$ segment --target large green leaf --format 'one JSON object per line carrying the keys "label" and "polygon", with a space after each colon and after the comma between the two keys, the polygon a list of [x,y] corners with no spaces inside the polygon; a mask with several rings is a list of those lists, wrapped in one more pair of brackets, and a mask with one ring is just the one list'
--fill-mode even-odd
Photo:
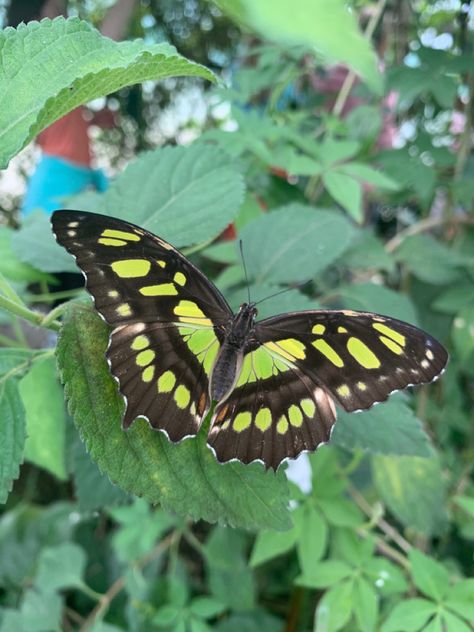
{"label": "large green leaf", "polygon": [[412,410],[399,398],[394,397],[389,401],[357,414],[350,414],[343,411],[339,412],[338,419],[331,437],[331,442],[349,450],[360,448],[372,453],[390,454],[428,457],[432,455],[432,450],[429,439]]}
{"label": "large green leaf", "polygon": [[0,154],[0,167],[4,168],[12,157],[44,128],[74,108],[95,98],[114,92],[120,88],[147,80],[155,80],[173,76],[197,76],[211,80],[215,78],[211,71],[182,57],[168,44],[147,45],[141,40],[118,43],[103,36],[89,24],[76,18],[66,19],[59,17],[52,21],[48,19],[21,25],[16,29],[8,28],[0,33]]}
{"label": "large green leaf", "polygon": [[153,431],[144,419],[138,420],[127,433],[121,429],[123,402],[107,366],[104,356],[108,341],[107,327],[93,311],[81,305],[71,305],[60,338],[57,351],[58,361],[71,413],[88,450],[101,469],[120,487],[153,503],[159,503],[178,514],[249,528],[260,527],[283,529],[289,526],[287,489],[284,473],[264,472],[259,464],[245,466],[239,463],[219,464],[206,445],[206,437],[202,433],[175,446],[161,433]]}
{"label": "large green leaf", "polygon": [[350,222],[339,213],[312,208],[298,204],[292,204],[265,215],[246,225],[241,234],[245,250],[249,276],[259,283],[278,283],[308,280],[321,272],[346,250],[354,233],[354,229]]}
{"label": "large green leaf", "polygon": [[348,309],[374,312],[396,318],[417,325],[417,317],[413,304],[408,296],[381,285],[373,283],[361,283],[357,284],[340,286],[337,290],[342,299],[343,306]]}
{"label": "large green leaf", "polygon": [[0,384],[0,503],[5,502],[12,487],[12,483],[19,476],[19,467],[23,459],[23,452],[26,434],[25,427],[25,414],[22,402],[18,392],[18,386],[16,380],[10,379]]}
{"label": "large green leaf", "polygon": [[444,506],[445,500],[444,483],[438,458],[433,458],[381,456],[372,456],[372,468],[375,484],[383,501],[394,515],[404,524],[413,528],[427,535],[438,535],[444,531],[447,519]]}
{"label": "large green leaf", "polygon": [[[194,145],[190,147],[166,147],[142,154],[119,175],[105,194],[88,195],[84,206],[75,202],[66,207],[92,211],[116,217],[136,223],[166,239],[178,247],[212,239],[217,235],[233,220],[244,197],[244,186],[242,177],[226,154],[212,146]],[[48,218],[43,213],[33,216],[13,238],[13,248],[21,259],[44,271],[53,272],[78,270],[73,259],[55,241]]]}
{"label": "large green leaf", "polygon": [[473,260],[459,254],[454,250],[439,242],[427,235],[414,235],[405,239],[394,253],[395,258],[400,262],[406,265],[414,276],[423,281],[437,285],[447,284],[459,278],[461,274],[460,267],[464,265],[473,265]]}
{"label": "large green leaf", "polygon": [[57,378],[54,358],[51,356],[43,360],[35,362],[28,373],[20,380],[19,389],[25,409],[28,437],[25,444],[25,458],[32,463],[47,470],[62,480],[67,479],[65,460],[65,414],[62,390]]}
{"label": "large green leaf", "polygon": [[260,0],[256,2],[252,0],[215,0],[219,7],[228,12],[235,19],[254,29],[267,38],[288,44],[302,44],[314,47],[331,60],[345,63],[363,76],[372,89],[381,92],[382,85],[377,66],[376,57],[369,43],[362,35],[358,29],[354,13],[350,11],[343,0]]}

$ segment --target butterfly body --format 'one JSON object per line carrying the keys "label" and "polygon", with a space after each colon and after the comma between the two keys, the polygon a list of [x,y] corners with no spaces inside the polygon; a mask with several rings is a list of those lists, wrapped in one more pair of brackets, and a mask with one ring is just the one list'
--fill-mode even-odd
{"label": "butterfly body", "polygon": [[431,382],[442,373],[449,357],[440,343],[425,332],[405,322],[379,314],[346,310],[314,310],[286,313],[257,322],[255,303],[244,303],[235,315],[218,289],[193,264],[169,243],[141,227],[116,218],[86,212],[64,210],[53,213],[52,226],[57,239],[75,258],[86,279],[86,286],[100,315],[112,327],[106,357],[126,404],[122,424],[126,430],[138,417],[144,417],[153,429],[164,432],[173,443],[197,434],[214,402],[207,442],[219,461],[261,462],[268,468],[277,469],[281,462],[328,441],[336,418],[336,404],[349,412],[366,409],[409,385]]}
{"label": "butterfly body", "polygon": [[245,353],[255,346],[254,333],[254,326],[257,309],[253,303],[244,303],[225,329],[225,336],[213,367],[210,382],[210,400],[221,403],[231,394],[240,375]]}

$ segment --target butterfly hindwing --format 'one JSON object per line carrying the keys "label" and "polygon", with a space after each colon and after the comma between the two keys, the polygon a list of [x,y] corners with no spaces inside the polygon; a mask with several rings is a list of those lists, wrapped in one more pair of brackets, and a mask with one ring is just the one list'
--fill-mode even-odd
{"label": "butterfly hindwing", "polygon": [[211,367],[220,345],[219,339],[221,327],[231,316],[231,311],[221,294],[185,257],[160,238],[130,223],[106,216],[76,211],[60,211],[53,214],[52,223],[58,242],[74,255],[86,278],[86,287],[93,297],[97,310],[113,328],[107,352],[108,362],[126,402],[123,426],[127,427],[139,416],[146,417],[153,428],[165,431],[171,440],[178,441],[197,432],[210,403],[208,392]]}
{"label": "butterfly hindwing", "polygon": [[301,370],[323,388],[347,411],[367,409],[375,403],[386,400],[391,392],[403,389],[411,385],[431,382],[441,373],[448,359],[447,353],[440,343],[423,331],[402,321],[373,313],[344,310],[322,310],[285,314],[264,320],[256,324],[256,336],[263,344],[277,340],[285,340],[287,345],[299,345],[300,353],[295,355],[294,361]]}
{"label": "butterfly hindwing", "polygon": [[[268,352],[261,346],[256,353],[248,353],[247,358],[252,362],[255,372],[244,374],[243,378],[227,400],[216,408],[209,435],[208,443],[215,452],[218,460],[224,462],[235,459],[247,463],[258,460],[264,463],[266,467],[276,469],[285,458],[295,458],[303,451],[313,451],[320,444],[329,440],[330,432],[336,418],[334,403],[327,393],[291,363],[279,359],[275,353],[269,354],[269,359],[262,362],[262,355]],[[273,363],[271,375],[265,377],[269,364]]]}

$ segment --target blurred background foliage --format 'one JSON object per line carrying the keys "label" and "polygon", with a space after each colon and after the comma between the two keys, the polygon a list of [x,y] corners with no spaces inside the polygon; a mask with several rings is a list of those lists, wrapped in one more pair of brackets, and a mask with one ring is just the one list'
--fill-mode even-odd
{"label": "blurred background foliage", "polygon": [[[317,52],[308,44],[304,23],[298,36],[269,19],[268,37],[249,1],[206,3],[198,0],[150,0],[139,3],[128,37],[173,44],[180,54],[213,70],[222,81],[216,85],[198,78],[175,78],[132,85],[89,104],[96,111],[106,105],[116,113],[119,125],[109,130],[92,129],[99,163],[115,178],[107,194],[87,193],[69,202],[69,207],[108,213],[141,223],[183,248],[223,291],[234,309],[248,294],[236,242],[243,239],[253,300],[311,279],[309,284],[262,303],[261,315],[321,307],[377,311],[417,324],[439,338],[450,350],[450,364],[442,379],[358,415],[340,414],[330,445],[288,467],[289,491],[284,474],[264,476],[258,467],[218,467],[195,441],[172,446],[142,425],[126,436],[120,429],[119,412],[110,410],[115,387],[97,350],[107,345],[106,327],[88,310],[82,290],[55,291],[56,274],[75,271],[74,263],[54,244],[46,216],[40,213],[21,225],[19,213],[23,182],[36,155],[30,145],[0,175],[0,382],[0,496],[5,503],[0,519],[1,632],[66,630],[291,631],[461,631],[472,629],[474,618],[474,418],[474,155],[472,148],[474,113],[474,10],[469,2],[409,1],[351,2],[353,12],[374,53],[353,35],[356,31],[318,11],[319,2],[307,3],[309,25],[320,19],[326,39],[316,32]],[[70,13],[98,26],[111,1],[70,0]],[[65,322],[56,357],[74,409],[74,424],[65,410],[54,357],[59,318]],[[105,391],[98,409],[77,369],[96,370]],[[335,45],[343,61],[345,40],[355,43],[350,64],[364,76],[363,80],[327,54]],[[107,430],[103,447],[98,445],[92,411]],[[285,17],[293,4],[274,0],[272,11]],[[204,477],[198,467],[198,455],[208,461]],[[375,54],[384,84],[382,95],[375,67]],[[176,201],[167,183],[172,181],[180,194]]]}

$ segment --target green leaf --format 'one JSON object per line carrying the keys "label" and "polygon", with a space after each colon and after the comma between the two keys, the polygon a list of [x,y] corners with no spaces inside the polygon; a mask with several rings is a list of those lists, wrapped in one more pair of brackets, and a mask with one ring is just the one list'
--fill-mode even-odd
{"label": "green leaf", "polygon": [[414,582],[418,589],[428,597],[430,597],[437,601],[441,601],[448,590],[449,584],[449,574],[446,568],[441,564],[423,553],[416,548],[412,548],[409,553],[409,558],[411,565],[411,574]]}
{"label": "green leaf", "polygon": [[259,284],[263,282],[272,283],[280,283],[306,280],[320,273],[346,250],[354,233],[351,223],[338,213],[315,209],[298,204],[292,204],[267,214],[245,226],[241,234],[242,239],[245,246],[246,260],[249,276]]}
{"label": "green leaf", "polygon": [[248,565],[245,552],[246,543],[242,533],[228,528],[215,527],[205,545],[205,556],[207,564],[207,572],[209,589],[216,598],[227,607],[236,611],[249,611],[255,608],[255,577]]}
{"label": "green leaf", "polygon": [[204,596],[200,597],[197,597],[193,599],[189,607],[191,613],[203,619],[211,619],[217,616],[226,610],[226,606],[218,600],[211,597]]}
{"label": "green leaf", "polygon": [[22,261],[30,263],[40,270],[51,272],[69,272],[80,273],[73,257],[63,248],[57,243],[51,229],[50,217],[42,211],[38,211],[32,213],[25,221],[22,226],[15,234],[12,241],[12,246],[15,253]]}
{"label": "green leaf", "polygon": [[315,563],[319,561],[326,551],[328,539],[328,526],[326,521],[319,510],[309,502],[303,504],[302,510],[298,514],[299,535],[297,545],[297,549],[300,567],[303,575],[310,574]]}
{"label": "green leaf", "polygon": [[62,600],[59,595],[52,593],[44,593],[34,589],[26,591],[19,613],[18,611],[7,610],[7,616],[3,618],[0,632],[11,632],[13,629],[16,632],[49,632],[59,630],[60,626],[62,610]]}
{"label": "green leaf", "polygon": [[364,311],[370,311],[400,319],[415,325],[417,324],[417,317],[413,304],[408,296],[390,289],[384,286],[373,283],[361,283],[357,284],[340,286],[337,291],[340,295],[345,308]]}
{"label": "green leaf", "polygon": [[20,465],[23,460],[24,445],[26,436],[25,421],[25,411],[18,390],[17,381],[10,379],[0,384],[0,503],[6,502],[8,495],[12,488],[13,481],[18,478]]}
{"label": "green leaf", "polygon": [[327,498],[318,498],[318,504],[330,525],[342,527],[353,527],[360,526],[364,520],[361,512],[354,504],[342,496],[335,496]]}
{"label": "green leaf", "polygon": [[35,584],[42,592],[49,593],[66,588],[79,587],[83,585],[83,578],[86,562],[86,557],[84,552],[78,545],[71,543],[64,543],[57,546],[44,548],[41,552],[38,563],[38,568],[35,580]]}
{"label": "green leaf", "polygon": [[395,258],[401,263],[405,264],[412,274],[420,280],[436,285],[445,285],[460,277],[461,272],[459,267],[468,264],[468,259],[428,235],[414,235],[406,238],[394,253]]}
{"label": "green leaf", "polygon": [[119,487],[115,486],[105,474],[102,474],[97,465],[92,461],[85,448],[76,430],[74,428],[74,437],[69,439],[72,440],[71,456],[72,466],[72,474],[74,482],[75,493],[80,511],[91,511],[127,502],[129,498]]}
{"label": "green leaf", "polygon": [[21,380],[19,384],[19,391],[21,395],[26,413],[27,435],[25,446],[25,458],[32,463],[47,470],[61,480],[67,480],[65,460],[65,411],[63,393],[57,378],[54,357],[35,362],[28,373]]}
{"label": "green leaf", "polygon": [[181,609],[173,605],[168,604],[159,608],[154,616],[152,620],[154,624],[160,627],[166,627],[171,626],[176,623],[177,620],[181,613]]}
{"label": "green leaf", "polygon": [[[119,175],[105,194],[94,194],[94,211],[129,221],[159,235],[178,247],[212,239],[224,229],[234,218],[245,194],[242,177],[228,156],[217,148],[197,144],[190,147],[167,147],[144,153],[128,165],[124,172]],[[14,250],[21,259],[42,270],[50,272],[79,271],[73,258],[55,242],[49,220],[43,212],[33,215],[16,234],[13,241]],[[73,199],[68,209],[77,205]]]}
{"label": "green leaf", "polygon": [[7,379],[14,376],[18,377],[24,374],[30,367],[34,356],[39,353],[44,353],[33,349],[9,348],[0,348],[0,385]]}
{"label": "green leaf", "polygon": [[356,222],[361,223],[364,218],[362,204],[362,187],[360,183],[353,178],[338,171],[332,170],[323,173],[322,178],[324,184],[327,190],[330,194],[349,214]]}
{"label": "green leaf", "polygon": [[408,591],[408,584],[402,571],[394,564],[382,557],[374,557],[364,562],[364,575],[369,578],[371,582],[376,588],[379,593],[384,596],[394,595]]}
{"label": "green leaf", "polygon": [[459,281],[456,285],[447,289],[437,296],[432,306],[434,310],[449,314],[455,314],[465,308],[474,307],[474,298],[473,285],[472,281]]}
{"label": "green leaf", "polygon": [[469,497],[461,495],[457,495],[452,499],[454,503],[460,507],[466,512],[474,519],[474,498]]}
{"label": "green leaf", "polygon": [[150,45],[138,40],[118,43],[102,35],[89,24],[76,18],[66,19],[59,17],[52,21],[48,19],[19,25],[18,29],[6,28],[0,35],[0,46],[3,62],[0,73],[0,99],[2,103],[0,110],[0,168],[6,167],[10,159],[43,129],[74,108],[93,99],[116,91],[125,86],[145,81],[180,76],[197,76],[214,81],[214,76],[209,70],[178,55],[173,47],[165,43]]}
{"label": "green leaf", "polygon": [[452,336],[453,342],[461,360],[462,361],[467,361],[474,350],[474,306],[463,309],[459,312],[453,322]]}
{"label": "green leaf", "polygon": [[459,615],[469,620],[474,620],[474,578],[461,580],[453,586],[449,587],[444,602],[445,606]]}
{"label": "green leaf", "polygon": [[409,526],[427,535],[438,535],[444,532],[447,520],[445,509],[445,486],[439,462],[437,458],[372,456],[372,470],[375,484],[382,499],[389,509],[404,525]]}
{"label": "green leaf", "polygon": [[395,260],[387,253],[381,240],[368,230],[359,231],[358,237],[340,260],[340,264],[352,271],[357,268],[383,270],[389,272],[393,272],[395,268]]}
{"label": "green leaf", "polygon": [[315,616],[315,630],[324,630],[328,632],[336,632],[344,627],[349,620],[354,606],[353,597],[353,585],[351,581],[346,581],[335,585],[327,591],[319,602]]}
{"label": "green leaf", "polygon": [[296,578],[295,582],[299,585],[305,586],[311,588],[326,588],[340,582],[348,577],[352,574],[352,568],[345,562],[334,559],[313,563],[307,571]]}
{"label": "green leaf", "polygon": [[152,503],[160,503],[177,514],[249,528],[255,527],[284,529],[289,527],[287,489],[284,473],[264,472],[259,464],[246,466],[239,463],[219,464],[205,444],[206,439],[202,433],[177,445],[171,444],[163,434],[152,430],[145,420],[139,420],[125,433],[121,428],[121,418],[124,406],[104,357],[108,341],[107,327],[95,313],[81,305],[71,305],[67,313],[57,350],[58,361],[71,413],[92,458],[111,480],[124,490],[143,497]]}
{"label": "green leaf", "polygon": [[415,632],[421,629],[426,624],[430,617],[436,614],[437,610],[437,606],[430,601],[423,599],[409,599],[395,605],[381,629],[384,632]]}
{"label": "green leaf", "polygon": [[263,530],[258,533],[253,547],[250,562],[250,567],[255,567],[260,565],[267,561],[284,554],[293,549],[297,541],[300,529],[295,526],[287,531]]}
{"label": "green leaf", "polygon": [[393,396],[390,400],[365,411],[355,414],[349,414],[342,410],[338,411],[338,419],[331,436],[331,444],[340,446],[351,451],[362,449],[371,453],[379,453],[389,455],[398,455],[428,457],[432,456],[432,449],[428,435],[424,431],[421,423],[410,408],[405,404],[400,396]]}
{"label": "green leaf", "polygon": [[443,625],[438,628],[444,632],[472,632],[472,622],[469,624],[458,617],[452,614],[448,610],[443,610],[442,613]]}
{"label": "green leaf", "polygon": [[132,504],[121,507],[116,507],[109,510],[110,515],[120,524],[120,528],[114,533],[113,539],[114,547],[120,559],[125,562],[135,560],[147,554],[153,547],[158,539],[173,527],[177,521],[175,517],[161,510],[154,510],[143,499],[137,498]]}
{"label": "green leaf", "polygon": [[370,584],[364,579],[358,576],[354,583],[354,591],[353,595],[354,603],[354,613],[359,629],[369,632],[375,630],[375,626],[378,618],[378,598],[376,593]]}
{"label": "green leaf", "polygon": [[376,62],[376,58],[368,40],[362,35],[358,29],[354,14],[350,12],[342,0],[279,0],[275,2],[271,0],[261,0],[257,3],[250,0],[240,0],[237,4],[231,0],[216,0],[216,4],[224,11],[228,10],[233,17],[256,30],[266,38],[286,44],[301,44],[313,47],[331,60],[345,63],[355,71],[361,74],[374,91],[381,93],[382,85]]}
{"label": "green leaf", "polygon": [[6,226],[0,226],[0,251],[3,255],[0,259],[0,274],[2,274],[11,281],[20,282],[51,281],[53,278],[35,269],[31,266],[21,261],[15,254],[12,248],[11,242],[15,232]]}
{"label": "green leaf", "polygon": [[371,184],[379,188],[393,191],[398,189],[399,187],[398,183],[390,177],[368,165],[362,163],[350,162],[339,167],[339,171],[360,180]]}

